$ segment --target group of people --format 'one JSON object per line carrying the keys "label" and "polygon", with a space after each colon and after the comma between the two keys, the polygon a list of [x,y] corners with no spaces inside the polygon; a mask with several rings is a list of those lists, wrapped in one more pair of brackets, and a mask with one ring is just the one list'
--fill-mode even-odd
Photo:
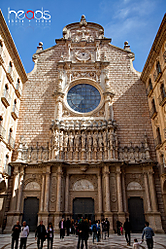
{"label": "group of people", "polygon": [[[144,227],[142,235],[142,239],[139,243],[137,239],[134,239],[133,248],[134,249],[138,249],[141,247],[139,246],[144,240],[144,235],[145,237],[148,249],[153,249],[153,239],[154,233],[152,229],[152,228],[149,227],[149,222],[145,222],[145,229]],[[117,221],[117,233],[118,235],[122,235],[123,233],[123,228],[125,231],[125,236],[127,244],[128,245],[130,245],[131,241],[131,238],[130,234],[131,230],[131,225],[127,217],[126,220],[124,223],[124,225],[119,221]]]}
{"label": "group of people", "polygon": [[21,227],[18,220],[14,226],[13,225],[12,232],[12,242],[11,249],[13,249],[14,248],[14,244],[15,244],[15,249],[19,248],[18,247],[19,238],[20,236],[20,249],[24,248],[25,249],[26,247],[27,238],[29,234],[29,228],[26,223],[26,221],[23,221],[23,223]]}
{"label": "group of people", "polygon": [[[18,249],[19,238],[20,236],[20,249],[26,249],[27,238],[29,234],[29,227],[26,223],[26,221],[23,221],[22,228],[20,225],[18,220],[17,223],[13,226],[12,231],[12,240],[11,249],[14,249],[14,245],[15,245],[15,249]],[[35,232],[35,238],[37,241],[37,243],[38,249],[42,249],[44,241],[47,239],[47,247],[48,249],[52,249],[53,243],[54,230],[53,229],[52,223],[49,223],[48,226],[47,230],[43,224],[43,221],[40,221],[40,225],[37,228]]]}
{"label": "group of people", "polygon": [[[87,249],[87,242],[90,234],[92,235],[92,239],[94,244],[94,241],[100,242],[101,238],[104,239],[109,236],[109,232],[110,224],[107,218],[101,221],[97,220],[91,224],[91,222],[86,219],[82,218],[75,222],[69,220],[69,218],[65,221],[63,217],[59,223],[60,235],[60,239],[64,239],[65,233],[66,228],[68,237],[70,232],[71,233],[78,235],[77,249],[79,249],[81,243],[81,249],[83,249],[85,243],[85,248]],[[35,232],[35,238],[37,241],[37,245],[38,249],[42,249],[44,241],[47,240],[47,248],[52,249],[53,245],[54,230],[52,224],[53,223],[49,223],[47,228],[47,230],[43,224],[43,221],[40,221],[40,225],[37,228]],[[15,249],[18,249],[19,236],[20,238],[20,249],[26,249],[26,244],[29,233],[29,227],[24,220],[21,227],[18,220],[17,223],[13,226],[12,231],[12,240],[11,249],[14,249],[14,243],[15,245]],[[143,230],[142,239],[139,243],[137,239],[134,239],[133,249],[139,249],[140,244],[144,241],[144,236],[145,236],[147,244],[148,249],[153,249],[153,239],[154,233],[148,222],[145,222],[145,227]],[[128,246],[131,242],[131,238],[130,234],[131,230],[131,225],[127,217],[124,225],[119,221],[117,221],[117,234],[121,236],[122,232],[121,226],[125,231],[125,237]]]}

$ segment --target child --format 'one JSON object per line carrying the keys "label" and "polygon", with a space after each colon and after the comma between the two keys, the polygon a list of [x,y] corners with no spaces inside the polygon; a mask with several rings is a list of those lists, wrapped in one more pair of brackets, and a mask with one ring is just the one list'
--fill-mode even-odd
{"label": "child", "polygon": [[137,239],[135,239],[134,238],[133,249],[139,249],[141,247],[138,245],[142,244],[142,241],[140,242],[139,243]]}
{"label": "child", "polygon": [[121,223],[120,230],[122,236],[123,234],[123,225]]}

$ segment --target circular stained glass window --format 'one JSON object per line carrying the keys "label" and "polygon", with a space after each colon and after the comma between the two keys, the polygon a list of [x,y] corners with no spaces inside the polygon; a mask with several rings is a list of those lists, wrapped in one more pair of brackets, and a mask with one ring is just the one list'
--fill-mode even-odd
{"label": "circular stained glass window", "polygon": [[85,113],[93,111],[99,104],[101,99],[100,93],[99,92],[94,86],[87,84],[80,84],[75,86],[70,89],[67,95],[67,101],[70,107],[74,110],[78,112]]}

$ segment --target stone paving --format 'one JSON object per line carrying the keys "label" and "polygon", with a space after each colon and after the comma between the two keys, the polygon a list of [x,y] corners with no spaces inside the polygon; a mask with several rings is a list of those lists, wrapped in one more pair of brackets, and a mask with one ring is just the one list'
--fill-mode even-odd
{"label": "stone paving", "polygon": [[[141,239],[141,234],[136,233],[138,234],[131,234],[131,246],[127,246],[124,235],[123,236],[119,236],[115,234],[111,234],[110,237],[105,240],[103,240],[97,244],[97,242],[96,241],[93,245],[92,240],[92,236],[89,237],[88,244],[88,249],[117,249],[132,248],[132,246],[134,238],[137,238],[139,242]],[[72,249],[76,249],[77,247],[77,237],[73,235],[71,235],[68,237],[66,236],[63,241],[59,239],[59,235],[55,235],[54,239],[53,248],[54,249],[66,249],[64,248]],[[156,234],[154,238],[154,249],[162,249],[166,248],[166,235],[164,234]],[[9,234],[0,234],[0,249],[7,249],[11,248],[11,235]],[[37,249],[37,244],[34,237],[34,233],[30,233],[30,234],[27,241],[27,249]],[[141,246],[140,248],[142,248],[147,249],[145,241]],[[45,241],[43,249],[44,248],[45,249],[47,248],[47,244]]]}

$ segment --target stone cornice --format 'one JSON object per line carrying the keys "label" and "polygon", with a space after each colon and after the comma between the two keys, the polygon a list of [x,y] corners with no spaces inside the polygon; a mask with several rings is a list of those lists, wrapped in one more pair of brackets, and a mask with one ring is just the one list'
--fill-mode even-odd
{"label": "stone cornice", "polygon": [[26,82],[28,78],[23,65],[22,63],[16,47],[12,37],[5,20],[3,16],[1,9],[0,11],[0,31],[5,44],[8,51],[17,70],[22,81],[24,83]]}
{"label": "stone cornice", "polygon": [[141,76],[141,80],[145,83],[150,73],[152,67],[155,62],[156,59],[159,54],[160,51],[162,46],[166,39],[166,14],[165,14],[162,21],[157,33],[156,37],[155,38],[150,51],[144,67]]}

